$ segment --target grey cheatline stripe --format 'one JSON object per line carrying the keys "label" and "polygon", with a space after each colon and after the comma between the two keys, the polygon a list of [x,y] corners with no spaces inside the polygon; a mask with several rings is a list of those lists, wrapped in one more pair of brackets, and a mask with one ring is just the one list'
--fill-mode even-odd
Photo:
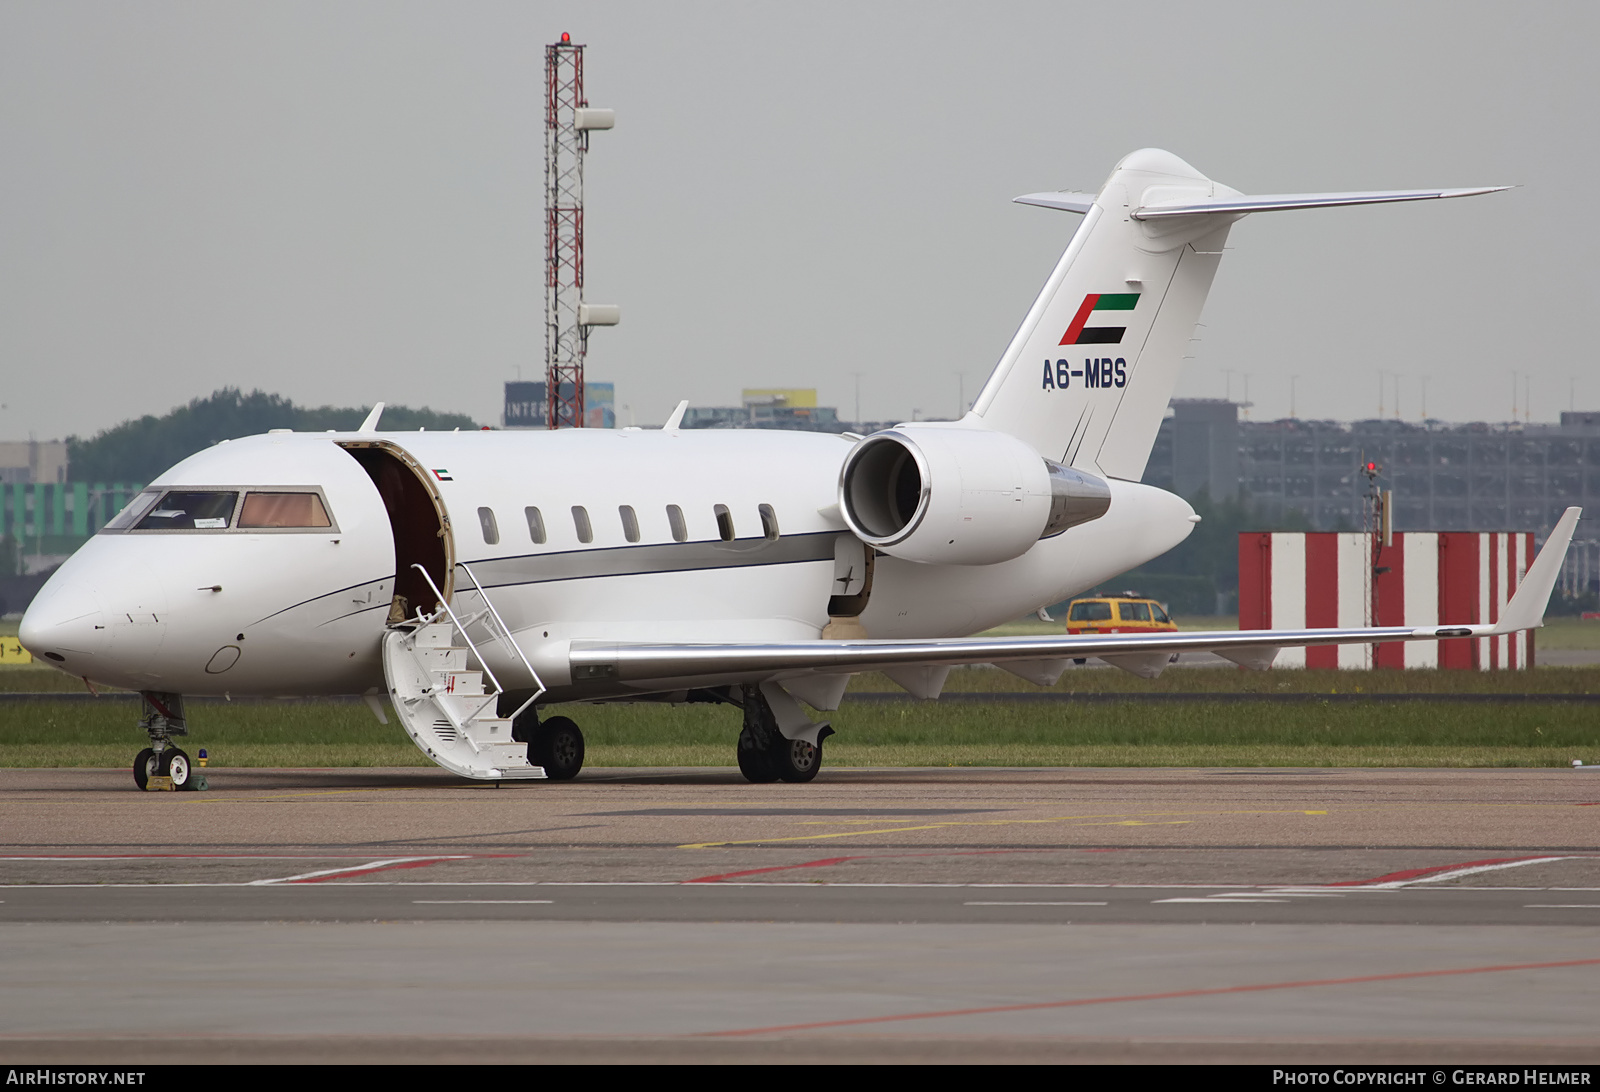
{"label": "grey cheatline stripe", "polygon": [[650,544],[465,561],[485,588],[576,579],[802,563],[833,559],[836,539],[845,532],[831,531],[785,536],[772,540],[761,538]]}

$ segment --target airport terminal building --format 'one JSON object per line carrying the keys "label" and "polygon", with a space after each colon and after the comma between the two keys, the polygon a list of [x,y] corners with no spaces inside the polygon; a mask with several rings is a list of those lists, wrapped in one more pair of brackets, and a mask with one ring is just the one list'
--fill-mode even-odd
{"label": "airport terminal building", "polygon": [[1287,419],[1262,423],[1238,420],[1240,404],[1221,399],[1175,399],[1150,457],[1143,481],[1191,498],[1206,490],[1214,499],[1241,497],[1270,519],[1299,510],[1316,531],[1361,530],[1364,499],[1368,483],[1360,468],[1369,461],[1379,464],[1378,487],[1394,491],[1394,525],[1397,530],[1460,531],[1534,530],[1543,536],[1569,505],[1600,512],[1600,412],[1562,412],[1559,424],[1406,422],[1389,419],[1342,422]]}

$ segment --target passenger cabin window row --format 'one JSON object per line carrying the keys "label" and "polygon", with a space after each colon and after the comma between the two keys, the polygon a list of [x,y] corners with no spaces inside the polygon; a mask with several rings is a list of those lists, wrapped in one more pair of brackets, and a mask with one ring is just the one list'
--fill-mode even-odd
{"label": "passenger cabin window row", "polygon": [[[545,545],[550,540],[544,514],[538,506],[528,506],[523,509],[530,541],[536,545]],[[619,505],[618,516],[623,536],[629,544],[643,541],[640,518],[632,505]],[[574,533],[581,544],[590,544],[595,540],[594,525],[586,506],[571,506]],[[689,531],[683,510],[678,504],[665,505],[668,529],[672,540],[680,543],[689,541]],[[712,511],[719,540],[732,542],[737,537],[732,511],[726,504],[715,504]],[[478,516],[484,544],[499,545],[500,534],[495,514],[490,507],[479,507]],[[774,507],[764,503],[757,506],[763,537],[774,542],[781,536],[778,521]]]}

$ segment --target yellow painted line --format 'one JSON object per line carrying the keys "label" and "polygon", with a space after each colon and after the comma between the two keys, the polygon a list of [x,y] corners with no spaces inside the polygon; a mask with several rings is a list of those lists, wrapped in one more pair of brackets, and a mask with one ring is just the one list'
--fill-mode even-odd
{"label": "yellow painted line", "polygon": [[434,786],[387,786],[383,787],[355,788],[336,790],[324,790],[260,796],[246,796],[208,795],[193,800],[194,803],[246,803],[262,801],[276,801],[357,793],[411,792],[434,788]]}
{"label": "yellow painted line", "polygon": [[[994,821],[990,823],[943,823],[912,827],[885,828],[878,830],[859,830],[776,838],[762,838],[686,844],[676,847],[685,849],[708,848],[745,844],[765,844],[787,842],[806,842],[863,835],[919,831],[958,826],[993,825],[1008,825],[1020,823],[1046,823],[1068,821],[1064,819]],[[1099,826],[1183,825],[1193,822],[1193,820],[1122,820],[1116,821],[1077,823],[1073,825],[1090,827]]]}
{"label": "yellow painted line", "polygon": [[[994,826],[1063,823],[1089,827],[1098,826],[1187,825],[1196,819],[1111,819],[1101,816],[1061,816],[1037,819],[1024,819],[944,822],[922,825],[836,832],[828,834],[809,834],[800,836],[719,841],[686,844],[676,847],[686,849],[711,848],[744,844],[765,844],[789,842],[806,842],[866,835],[922,831],[958,827],[990,827]],[[1183,812],[1171,813],[1152,813],[1158,815],[1253,815],[1296,814],[1313,815],[1327,813],[1293,809],[1284,811],[1251,810],[1208,813]]]}

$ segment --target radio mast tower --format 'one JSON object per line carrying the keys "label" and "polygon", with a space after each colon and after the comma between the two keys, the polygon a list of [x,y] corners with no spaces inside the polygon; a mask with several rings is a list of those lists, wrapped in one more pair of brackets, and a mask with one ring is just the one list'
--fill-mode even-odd
{"label": "radio mast tower", "polygon": [[546,348],[547,423],[549,428],[584,427],[584,365],[589,327],[616,325],[620,319],[620,307],[583,302],[584,271],[583,168],[590,130],[612,129],[615,111],[588,107],[583,86],[583,45],[572,43],[569,33],[562,33],[560,41],[546,46],[545,190],[546,194]]}

